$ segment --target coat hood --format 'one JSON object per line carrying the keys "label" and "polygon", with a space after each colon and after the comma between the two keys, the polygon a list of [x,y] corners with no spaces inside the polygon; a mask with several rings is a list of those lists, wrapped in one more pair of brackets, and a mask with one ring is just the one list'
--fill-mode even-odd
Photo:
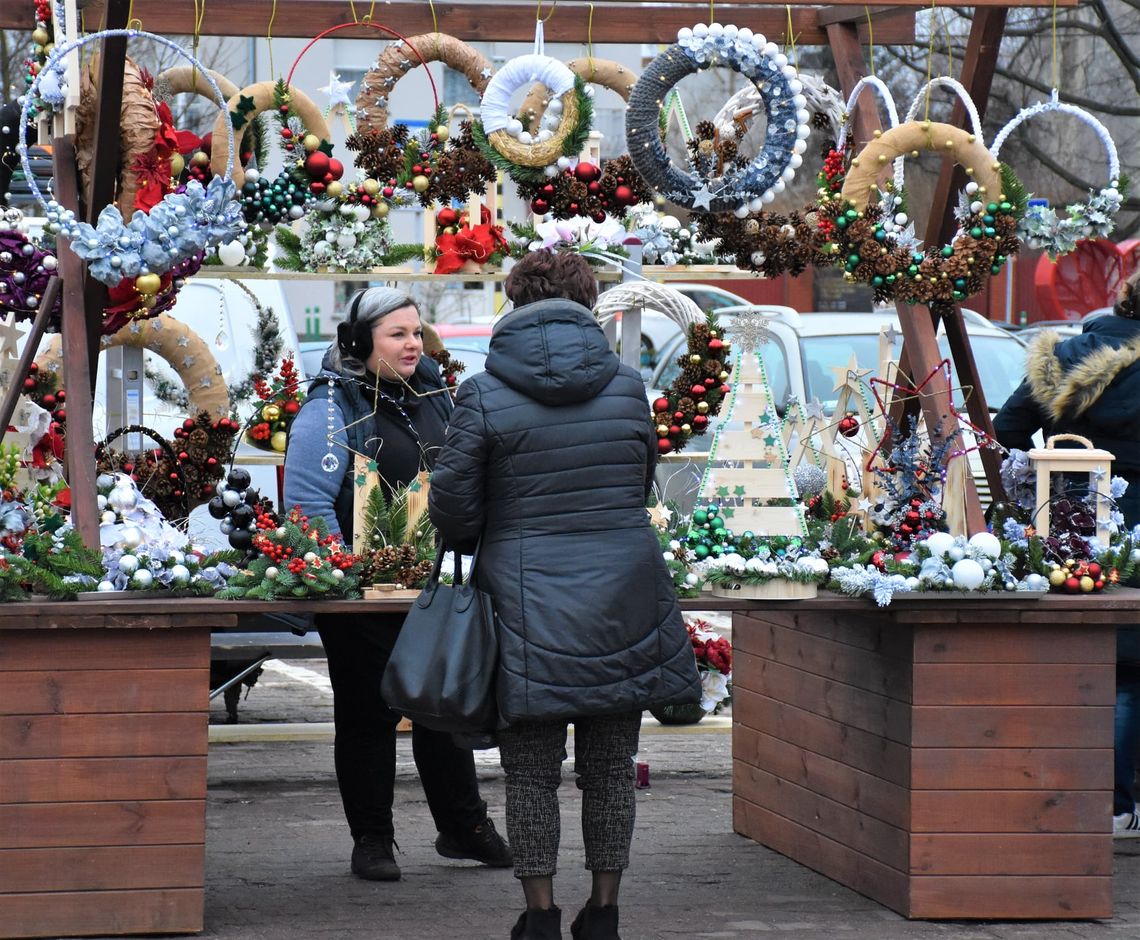
{"label": "coat hood", "polygon": [[1095,419],[1097,412],[1108,408],[1116,412],[1128,401],[1132,405],[1126,411],[1140,412],[1140,322],[1113,316],[1104,316],[1087,323],[1082,334],[1063,341],[1056,332],[1048,331],[1031,341],[1027,355],[1027,377],[1034,400],[1054,424],[1085,416]]}
{"label": "coat hood", "polygon": [[519,392],[546,405],[558,405],[585,401],[597,395],[613,378],[619,368],[619,359],[609,348],[604,334],[588,308],[564,299],[551,299],[525,305],[506,315],[494,328],[486,362],[486,370]]}

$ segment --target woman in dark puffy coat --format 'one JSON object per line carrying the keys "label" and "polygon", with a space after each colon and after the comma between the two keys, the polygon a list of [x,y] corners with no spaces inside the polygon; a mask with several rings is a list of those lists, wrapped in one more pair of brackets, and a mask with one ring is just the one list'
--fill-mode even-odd
{"label": "woman in dark puffy coat", "polygon": [[[1140,524],[1140,290],[1140,270],[1127,279],[1111,316],[1102,316],[1086,322],[1080,335],[1061,341],[1057,333],[1046,332],[1031,343],[1027,358],[1027,376],[993,420],[998,441],[1007,447],[1028,450],[1038,428],[1046,437],[1060,433],[1076,433],[1115,455],[1111,471],[1128,481],[1128,490],[1116,503],[1128,526]],[[1134,795],[1137,750],[1140,745],[1140,628],[1123,624],[1117,630],[1117,691],[1115,721],[1114,837],[1123,838],[1140,837],[1140,817]]]}
{"label": "woman in dark puffy coat", "polygon": [[511,938],[559,938],[560,912],[552,900],[559,836],[558,791],[568,722],[575,724],[575,769],[581,791],[586,868],[592,872],[592,895],[570,928],[575,938],[617,938],[617,897],[622,872],[628,865],[635,811],[633,758],[637,750],[642,709],[661,704],[699,700],[695,662],[662,554],[645,509],[658,451],[640,374],[618,361],[589,310],[597,296],[594,276],[582,256],[541,251],[528,256],[509,274],[505,291],[516,307],[495,326],[484,373],[463,382],[432,480],[429,513],[448,546],[470,553],[481,538],[477,579],[493,597],[500,622],[499,708],[508,727],[500,733],[501,762],[505,771],[507,828],[527,906],[511,933]]}

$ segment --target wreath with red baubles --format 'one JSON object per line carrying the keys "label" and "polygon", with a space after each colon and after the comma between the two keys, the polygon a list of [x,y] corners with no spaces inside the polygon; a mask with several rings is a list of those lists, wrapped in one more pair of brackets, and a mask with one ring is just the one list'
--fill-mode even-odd
{"label": "wreath with red baubles", "polygon": [[681,451],[692,437],[704,434],[712,418],[716,417],[730,388],[727,383],[732,365],[727,360],[731,345],[720,338],[715,316],[709,314],[706,321],[693,324],[689,327],[687,351],[677,359],[681,373],[666,392],[653,402],[651,418],[658,438],[657,446],[660,454]]}
{"label": "wreath with red baubles", "polygon": [[603,222],[606,217],[623,218],[630,207],[650,200],[653,194],[635,170],[628,154],[606,162],[602,168],[587,161],[581,161],[551,178],[538,182],[518,184],[520,196],[529,201],[532,212],[537,216],[552,215],[555,219],[590,218],[596,222]]}

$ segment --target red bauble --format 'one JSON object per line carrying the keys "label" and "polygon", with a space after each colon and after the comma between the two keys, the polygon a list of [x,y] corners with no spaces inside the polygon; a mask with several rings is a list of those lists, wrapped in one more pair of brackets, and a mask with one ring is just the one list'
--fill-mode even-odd
{"label": "red bauble", "polygon": [[675,411],[673,417],[675,422],[683,422],[684,417],[684,413],[680,411]]}
{"label": "red bauble", "polygon": [[555,187],[551,184],[547,183],[542,188],[542,193],[546,196],[553,196],[555,192]]}
{"label": "red bauble", "polygon": [[872,555],[871,560],[872,565],[881,570],[885,570],[885,551],[879,550]]}
{"label": "red bauble", "polygon": [[665,397],[660,397],[653,402],[653,412],[660,413],[667,411],[669,407],[669,400]]}
{"label": "red bauble", "polygon": [[32,362],[28,368],[29,373],[34,374],[38,372],[39,368],[38,364],[36,362]]}
{"label": "red bauble", "polygon": [[185,461],[189,459],[189,454],[184,451],[178,453],[177,457],[179,461]]}
{"label": "red bauble", "polygon": [[331,162],[328,155],[319,150],[311,153],[306,157],[304,164],[305,171],[310,178],[316,180],[322,179],[326,173],[330,172]]}
{"label": "red bauble", "polygon": [[310,182],[310,190],[315,194],[320,194],[324,192],[325,188],[325,183],[318,181]]}
{"label": "red bauble", "polygon": [[843,436],[852,437],[858,434],[860,425],[857,419],[852,413],[849,413],[838,422],[838,429]]}
{"label": "red bauble", "polygon": [[614,195],[618,202],[622,205],[628,206],[632,204],[636,201],[633,191],[628,185],[620,185],[615,188]]}
{"label": "red bauble", "polygon": [[727,384],[722,384],[720,387],[721,394],[727,395],[731,391],[731,387]]}
{"label": "red bauble", "polygon": [[667,438],[659,438],[657,446],[660,454],[669,454],[673,449],[673,443]]}
{"label": "red bauble", "polygon": [[1070,577],[1063,582],[1063,586],[1066,593],[1075,594],[1080,592],[1080,580],[1076,577]]}
{"label": "red bauble", "polygon": [[24,380],[24,388],[27,390],[33,390],[36,386],[36,381],[32,378],[29,377]]}
{"label": "red bauble", "polygon": [[291,400],[284,403],[283,409],[286,414],[294,415],[298,413],[300,409],[300,405],[296,400]]}
{"label": "red bauble", "polygon": [[690,391],[693,397],[703,397],[706,392],[705,386],[697,384],[698,385],[693,385]]}
{"label": "red bauble", "polygon": [[531,202],[531,209],[534,214],[538,215],[542,215],[549,211],[549,204],[545,199],[537,198]]}
{"label": "red bauble", "polygon": [[704,415],[697,414],[699,415],[694,416],[691,422],[694,428],[702,429],[706,427],[709,419]]}
{"label": "red bauble", "polygon": [[717,338],[712,338],[708,343],[708,350],[719,350],[723,348],[724,344],[721,340]]}
{"label": "red bauble", "polygon": [[382,193],[385,198],[391,198],[394,194],[394,187],[388,186],[383,188]]}
{"label": "red bauble", "polygon": [[1102,574],[1102,568],[1097,562],[1091,562],[1088,566],[1087,571],[1088,575],[1097,580]]}
{"label": "red bauble", "polygon": [[599,224],[604,222],[607,218],[606,214],[604,210],[598,210],[591,214],[592,220]]}
{"label": "red bauble", "polygon": [[281,128],[280,135],[281,137],[287,140],[292,138],[293,134],[292,130],[287,127]]}
{"label": "red bauble", "polygon": [[459,218],[459,214],[454,208],[446,207],[440,210],[437,215],[437,220],[439,224],[445,227],[458,224]]}
{"label": "red bauble", "polygon": [[574,171],[575,177],[580,181],[587,184],[598,180],[601,174],[601,170],[595,165],[588,162],[583,161],[578,163]]}
{"label": "red bauble", "polygon": [[678,437],[681,433],[681,427],[674,424],[669,427],[669,433],[671,437]]}
{"label": "red bauble", "polygon": [[600,191],[600,183],[596,181],[587,184],[587,190],[590,195],[597,195]]}

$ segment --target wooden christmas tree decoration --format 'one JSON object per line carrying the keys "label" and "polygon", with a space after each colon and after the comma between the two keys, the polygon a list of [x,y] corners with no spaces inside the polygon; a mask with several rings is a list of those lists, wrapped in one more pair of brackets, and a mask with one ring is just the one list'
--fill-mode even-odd
{"label": "wooden christmas tree decoration", "polygon": [[803,510],[791,472],[781,420],[776,411],[758,348],[767,341],[767,321],[761,314],[753,312],[737,315],[730,329],[736,356],[733,372],[733,386],[724,412],[726,416],[715,433],[701,490],[702,502],[716,504],[735,532],[751,531],[758,535],[806,535],[806,525]]}

